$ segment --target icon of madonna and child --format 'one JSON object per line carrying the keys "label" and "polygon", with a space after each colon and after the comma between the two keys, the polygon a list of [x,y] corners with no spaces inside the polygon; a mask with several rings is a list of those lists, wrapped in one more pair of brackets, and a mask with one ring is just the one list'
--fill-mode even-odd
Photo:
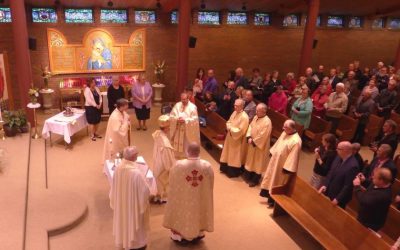
{"label": "icon of madonna and child", "polygon": [[87,69],[90,70],[112,69],[112,54],[111,50],[107,47],[103,39],[99,37],[93,39],[92,44],[91,56],[89,57],[87,65]]}

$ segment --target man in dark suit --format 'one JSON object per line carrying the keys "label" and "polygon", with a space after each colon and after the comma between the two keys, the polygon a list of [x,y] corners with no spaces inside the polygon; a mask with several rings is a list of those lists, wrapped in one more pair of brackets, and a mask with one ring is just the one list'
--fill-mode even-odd
{"label": "man in dark suit", "polygon": [[338,155],[334,161],[326,179],[323,185],[319,190],[319,193],[324,193],[331,200],[333,205],[338,205],[344,209],[347,203],[351,200],[352,196],[353,186],[353,180],[357,175],[359,168],[358,163],[353,154],[352,149],[352,144],[347,141],[343,141],[338,144],[337,151]]}
{"label": "man in dark suit", "polygon": [[358,214],[357,219],[360,223],[369,228],[375,231],[379,230],[384,226],[392,199],[391,182],[392,178],[390,170],[383,168],[379,168],[375,173],[371,184],[367,188],[365,191],[363,189],[360,184],[361,184],[361,179],[357,176],[353,181],[354,186],[356,199],[358,200],[359,204]]}
{"label": "man in dark suit", "polygon": [[372,161],[362,172],[359,176],[363,186],[366,188],[371,184],[375,173],[377,169],[382,168],[386,168],[390,170],[392,178],[392,183],[397,175],[397,168],[394,162],[390,156],[391,156],[392,152],[390,145],[386,144],[381,144],[376,153],[376,156]]}
{"label": "man in dark suit", "polygon": [[392,160],[397,149],[398,143],[398,137],[396,133],[397,129],[397,124],[395,121],[391,120],[386,120],[383,126],[382,131],[382,135],[378,136],[377,140],[370,145],[370,150],[374,152],[374,158],[376,155],[376,153],[380,145],[385,144],[391,145],[390,146],[392,150],[390,157]]}
{"label": "man in dark suit", "polygon": [[220,114],[225,120],[229,120],[230,117],[233,112],[234,104],[236,99],[238,98],[235,92],[235,82],[231,81],[228,84],[227,88],[223,94],[222,94],[218,100],[218,114]]}
{"label": "man in dark suit", "polygon": [[337,70],[335,68],[331,68],[333,69],[330,69],[329,81],[333,90],[334,89],[336,88],[336,84],[342,81],[341,80],[337,74]]}

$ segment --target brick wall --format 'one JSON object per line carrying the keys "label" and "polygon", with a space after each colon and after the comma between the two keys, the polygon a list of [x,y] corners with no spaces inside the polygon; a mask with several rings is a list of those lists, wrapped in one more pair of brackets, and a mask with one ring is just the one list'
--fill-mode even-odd
{"label": "brick wall", "polygon": [[[264,72],[276,69],[280,71],[282,76],[289,71],[297,71],[303,33],[303,28],[281,28],[279,24],[268,27],[257,27],[253,25],[243,26],[232,26],[222,25],[217,27],[203,26],[193,24],[191,28],[191,35],[197,37],[197,44],[195,49],[190,49],[189,79],[193,78],[198,67],[215,68],[217,80],[222,83],[227,77],[228,71],[239,66],[243,67],[248,76],[253,67],[258,67]],[[46,31],[47,27],[56,28],[64,33],[69,43],[80,43],[85,33],[92,28],[99,27],[106,29],[113,35],[117,43],[126,43],[130,35],[136,28],[147,27],[147,49],[146,54],[148,79],[154,80],[152,61],[165,58],[167,66],[165,81],[168,86],[165,91],[164,98],[171,100],[175,95],[176,62],[177,46],[177,26],[169,23],[169,15],[163,14],[158,16],[161,20],[156,25],[140,26],[132,24],[122,25],[78,24],[74,25],[60,23],[56,25],[36,24],[28,24],[29,36],[37,39],[37,50],[31,52],[31,59],[32,65],[48,64],[47,38]],[[386,30],[378,31],[367,29],[358,30],[319,28],[316,34],[318,45],[313,54],[313,65],[324,64],[327,68],[337,65],[346,66],[352,59],[359,59],[363,65],[374,66],[379,59],[390,64],[394,58],[400,36],[400,32]],[[13,70],[15,65],[14,58],[12,29],[10,24],[0,24],[0,51],[8,51],[9,55],[12,81],[14,82],[17,73]],[[51,82],[51,87],[57,89],[57,83],[60,78],[55,77]],[[33,70],[35,84],[41,81],[37,71]],[[13,92],[18,103],[18,86],[13,86]]]}

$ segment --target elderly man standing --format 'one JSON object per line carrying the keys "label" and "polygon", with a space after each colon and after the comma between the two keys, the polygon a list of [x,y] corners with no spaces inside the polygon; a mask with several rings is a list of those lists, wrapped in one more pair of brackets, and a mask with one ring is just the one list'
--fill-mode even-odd
{"label": "elderly man standing", "polygon": [[213,95],[217,94],[218,90],[218,83],[215,77],[214,76],[214,71],[213,69],[209,69],[207,73],[207,79],[204,84],[204,87],[202,91],[202,95],[204,96],[206,92],[211,92]]}
{"label": "elderly man standing", "polygon": [[147,235],[147,231],[149,227],[149,201],[150,191],[144,175],[137,165],[136,161],[139,154],[135,146],[125,148],[123,154],[124,158],[121,163],[116,168],[113,179],[113,182],[110,194],[110,205],[113,210],[113,234],[115,238],[115,243],[118,248],[129,249],[145,249],[148,241]]}
{"label": "elderly man standing", "polygon": [[301,151],[302,140],[296,130],[295,126],[295,122],[292,120],[286,120],[283,126],[283,131],[279,138],[270,150],[271,157],[263,179],[261,186],[260,196],[268,198],[268,206],[271,207],[274,205],[274,200],[271,198],[270,193],[274,187],[285,185],[288,183],[290,176],[296,173],[298,168],[300,151]]}
{"label": "elderly man standing", "polygon": [[357,218],[360,223],[369,228],[375,231],[380,230],[385,224],[389,208],[391,204],[392,200],[392,194],[391,185],[392,177],[391,173],[388,169],[382,168],[377,170],[373,177],[372,183],[368,186],[365,192],[361,186],[361,181],[359,177],[357,177],[353,180],[353,184],[355,188],[355,196],[359,203],[358,215]]}
{"label": "elderly man standing", "polygon": [[376,157],[372,160],[370,164],[364,168],[362,172],[359,176],[363,186],[367,188],[371,183],[375,174],[376,170],[382,168],[386,168],[390,170],[391,174],[393,177],[392,182],[394,181],[397,175],[397,168],[395,163],[392,159],[391,157],[392,153],[392,149],[390,145],[386,144],[381,144],[378,149],[376,153]]}
{"label": "elderly man standing", "polygon": [[253,187],[259,184],[261,176],[264,172],[266,168],[269,156],[270,138],[271,133],[272,129],[272,124],[270,119],[266,114],[267,110],[267,106],[262,103],[257,105],[256,111],[256,115],[251,122],[247,131],[246,137],[248,145],[247,157],[246,160],[244,173],[243,178],[248,182],[250,187]]}
{"label": "elderly man standing", "polygon": [[235,71],[236,76],[235,77],[235,81],[236,87],[242,86],[245,89],[250,89],[250,87],[249,83],[247,79],[244,75],[244,73],[243,69],[239,67]]}
{"label": "elderly man standing", "polygon": [[336,134],[336,130],[340,119],[342,115],[346,112],[348,104],[348,98],[346,94],[344,92],[344,84],[339,82],[336,86],[336,92],[331,93],[328,99],[328,102],[324,105],[326,110],[325,116],[327,120],[332,122],[331,133]]}
{"label": "elderly man standing", "polygon": [[353,154],[353,148],[351,143],[347,141],[343,141],[338,144],[337,149],[338,155],[332,164],[331,168],[325,181],[323,185],[319,190],[319,193],[324,193],[331,200],[333,205],[338,205],[344,209],[347,203],[351,200],[352,196],[353,186],[353,181],[359,171],[359,167],[358,163]]}
{"label": "elderly man standing", "polygon": [[359,142],[361,143],[363,139],[365,132],[366,127],[368,123],[370,114],[374,112],[375,103],[373,99],[371,97],[371,92],[369,91],[365,91],[358,99],[357,104],[354,111],[353,112],[353,117],[359,121],[358,124],[355,135],[354,136],[353,141]]}
{"label": "elderly man standing", "polygon": [[245,104],[244,111],[246,112],[248,116],[251,122],[256,114],[256,106],[257,106],[253,99],[253,94],[252,90],[247,90],[246,89],[244,98]]}
{"label": "elderly man standing", "polygon": [[210,163],[199,158],[200,154],[200,146],[196,143],[189,143],[187,151],[187,159],[183,160],[177,161],[176,166],[170,170],[170,177],[169,200],[166,207],[163,226],[171,230],[171,239],[175,241],[183,243],[191,242],[196,242],[205,237],[204,232],[213,232],[214,228],[213,203],[213,195],[214,175],[212,167]]}
{"label": "elderly man standing", "polygon": [[238,99],[235,101],[234,108],[235,110],[230,117],[226,124],[227,133],[222,152],[220,160],[220,171],[226,174],[230,178],[238,177],[241,173],[241,168],[243,163],[243,154],[245,153],[242,147],[244,146],[246,137],[245,137],[249,123],[249,119],[247,114],[243,111],[244,106],[244,102],[242,99]]}
{"label": "elderly man standing", "polygon": [[155,131],[152,135],[154,141],[153,156],[153,166],[152,170],[156,179],[157,189],[157,194],[154,198],[154,202],[159,203],[166,203],[167,190],[169,179],[169,171],[175,164],[174,149],[171,144],[168,136],[170,127],[170,120],[168,115],[163,115],[158,118],[159,127],[160,129]]}
{"label": "elderly man standing", "polygon": [[130,121],[130,115],[126,112],[128,109],[128,100],[124,99],[118,99],[116,105],[116,109],[112,113],[109,118],[106,131],[105,138],[103,156],[103,162],[108,159],[115,158],[117,153],[121,153],[124,148],[129,145]]}
{"label": "elderly man standing", "polygon": [[190,102],[187,94],[182,92],[181,97],[181,101],[175,104],[170,114],[171,124],[171,139],[173,147],[175,150],[175,156],[178,158],[183,158],[188,144],[192,142],[200,143],[200,134],[198,118],[197,108],[194,104]]}

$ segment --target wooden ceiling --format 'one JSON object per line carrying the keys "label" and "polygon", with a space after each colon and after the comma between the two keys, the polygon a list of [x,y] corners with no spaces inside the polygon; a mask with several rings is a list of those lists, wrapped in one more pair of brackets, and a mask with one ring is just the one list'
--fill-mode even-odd
{"label": "wooden ceiling", "polygon": [[[366,16],[379,15],[400,16],[400,0],[341,0],[321,0],[320,13],[325,14],[361,15],[368,15]],[[225,10],[241,11],[244,2],[248,11],[264,11],[285,14],[293,12],[306,12],[307,0],[204,0],[207,9],[212,10]],[[112,0],[114,8],[131,8],[156,9],[157,0]],[[108,0],[60,0],[62,6],[69,7],[107,7]],[[26,3],[32,6],[54,6],[55,0],[26,0]],[[192,0],[194,9],[200,9],[202,0]],[[4,0],[6,6],[13,0]],[[160,4],[166,4],[167,0],[160,0]]]}

